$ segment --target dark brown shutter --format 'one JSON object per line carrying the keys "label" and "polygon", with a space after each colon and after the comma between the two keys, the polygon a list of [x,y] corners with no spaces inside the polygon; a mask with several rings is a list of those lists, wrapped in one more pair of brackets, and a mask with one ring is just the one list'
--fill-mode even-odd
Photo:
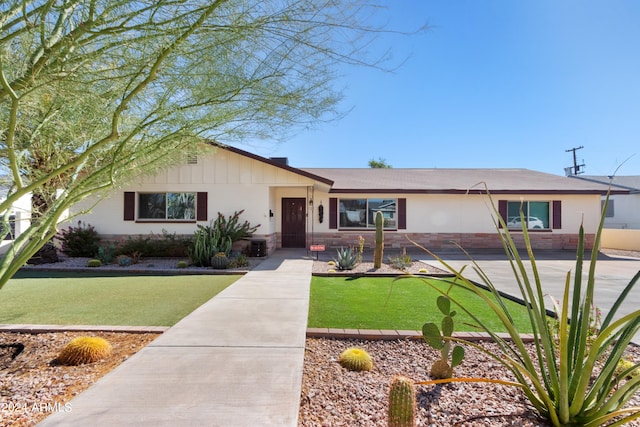
{"label": "dark brown shutter", "polygon": [[561,201],[557,200],[554,200],[552,204],[552,209],[553,219],[552,228],[555,229],[561,229],[562,227],[562,220]]}
{"label": "dark brown shutter", "polygon": [[135,192],[124,192],[124,215],[123,217],[124,221],[135,221]]}
{"label": "dark brown shutter", "polygon": [[[506,223],[508,220],[508,201],[506,200],[499,200],[498,203],[498,210],[499,214]],[[502,228],[502,224],[500,222],[499,224],[499,228]]]}
{"label": "dark brown shutter", "polygon": [[196,218],[197,221],[207,221],[208,217],[208,192],[197,192],[197,199],[196,203],[197,207]]}
{"label": "dark brown shutter", "polygon": [[337,229],[338,227],[338,207],[337,198],[329,198],[329,229]]}
{"label": "dark brown shutter", "polygon": [[397,205],[398,223],[397,228],[400,229],[406,229],[406,198],[399,198],[397,201]]}

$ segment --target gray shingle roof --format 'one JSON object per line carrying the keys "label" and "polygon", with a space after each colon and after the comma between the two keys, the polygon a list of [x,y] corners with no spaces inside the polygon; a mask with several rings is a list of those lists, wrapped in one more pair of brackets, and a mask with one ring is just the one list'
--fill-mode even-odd
{"label": "gray shingle roof", "polygon": [[[618,187],[630,190],[633,192],[640,192],[640,175],[636,175],[634,176],[617,176],[613,177],[612,184]],[[576,178],[578,178],[593,182],[597,182],[607,184],[611,181],[611,177],[607,176],[593,175],[581,175]]]}
{"label": "gray shingle roof", "polygon": [[334,181],[331,192],[336,193],[374,192],[389,193],[463,193],[469,190],[473,192],[485,192],[484,182],[491,193],[554,194],[558,193],[573,194],[605,194],[609,186],[600,183],[581,180],[524,169],[410,169],[392,168],[388,169],[364,168],[299,168],[309,173],[324,177]]}

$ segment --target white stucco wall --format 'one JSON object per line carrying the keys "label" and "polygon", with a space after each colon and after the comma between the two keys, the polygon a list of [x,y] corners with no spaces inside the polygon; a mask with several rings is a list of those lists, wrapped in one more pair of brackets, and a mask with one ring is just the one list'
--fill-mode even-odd
{"label": "white stucco wall", "polygon": [[[100,197],[85,200],[72,208],[73,222],[81,220],[94,226],[99,233],[105,235],[135,235],[153,233],[157,234],[165,230],[171,233],[190,234],[197,228],[195,223],[123,221],[124,192],[208,192],[208,220],[197,222],[204,225],[217,217],[218,211],[227,216],[244,209],[241,221],[248,220],[252,225],[262,224],[255,234],[262,235],[273,234],[278,226],[280,187],[291,189],[294,194],[306,194],[306,188],[313,185],[313,180],[292,172],[224,150],[218,149],[215,153],[199,159],[198,164],[175,166],[154,176],[145,176],[130,184]],[[78,214],[83,211],[90,211],[84,214]],[[269,216],[270,209],[274,217]]]}
{"label": "white stucco wall", "polygon": [[614,195],[610,197],[613,202],[613,210],[614,216],[605,218],[605,227],[609,228],[626,229],[633,229],[640,230],[640,194],[631,194],[627,195]]}
{"label": "white stucco wall", "polygon": [[[394,197],[407,199],[407,229],[402,231],[408,233],[490,233],[496,231],[492,218],[493,212],[490,207],[490,200],[486,195],[468,194],[399,194],[395,195],[383,194],[341,194],[315,193],[315,207],[316,211],[314,227],[316,232],[333,232],[329,228],[329,197],[346,198],[387,198]],[[556,233],[576,234],[583,219],[586,233],[594,233],[599,222],[600,202],[600,195],[515,195],[493,195],[493,201],[497,206],[498,200],[520,201],[521,197],[524,201],[545,201],[562,200],[562,229],[552,231]],[[321,225],[317,219],[317,207],[321,201],[325,212],[324,221]]]}

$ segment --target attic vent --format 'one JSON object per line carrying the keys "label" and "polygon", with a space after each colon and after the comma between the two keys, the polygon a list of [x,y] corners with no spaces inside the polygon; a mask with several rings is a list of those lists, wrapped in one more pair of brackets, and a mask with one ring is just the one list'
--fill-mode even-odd
{"label": "attic vent", "polygon": [[198,164],[198,158],[197,154],[188,154],[186,160],[187,164],[192,164],[190,165]]}
{"label": "attic vent", "polygon": [[288,166],[289,162],[287,157],[270,157],[270,161],[271,159],[272,161],[285,166]]}

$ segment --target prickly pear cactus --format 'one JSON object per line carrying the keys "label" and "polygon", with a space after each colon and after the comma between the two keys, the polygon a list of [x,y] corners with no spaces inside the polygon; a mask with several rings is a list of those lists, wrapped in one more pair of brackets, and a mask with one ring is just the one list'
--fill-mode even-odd
{"label": "prickly pear cactus", "polygon": [[391,380],[389,394],[388,427],[412,427],[416,426],[416,400],[414,384],[412,380],[404,376],[398,375]]}
{"label": "prickly pear cactus", "polygon": [[347,349],[342,352],[339,358],[339,363],[345,368],[349,370],[356,371],[370,371],[373,367],[373,362],[369,354],[365,350],[360,348],[353,347]]}
{"label": "prickly pear cactus", "polygon": [[439,359],[433,364],[430,370],[430,374],[433,379],[445,379],[452,378],[453,374],[453,368],[449,365],[447,361],[443,359]]}
{"label": "prickly pear cactus", "polygon": [[375,214],[375,222],[376,232],[374,254],[374,268],[381,268],[382,261],[383,257],[384,239],[383,228],[384,222],[383,215],[381,211],[377,211]]}
{"label": "prickly pear cactus", "polygon": [[427,323],[423,325],[423,339],[433,348],[441,351],[441,359],[435,362],[430,371],[431,376],[435,379],[444,379],[451,378],[453,374],[453,369],[461,363],[465,354],[464,348],[458,345],[452,346],[451,338],[453,334],[454,324],[454,317],[457,313],[451,310],[451,300],[446,296],[441,295],[437,299],[437,305],[440,311],[444,316],[441,323],[441,329],[433,322]]}

